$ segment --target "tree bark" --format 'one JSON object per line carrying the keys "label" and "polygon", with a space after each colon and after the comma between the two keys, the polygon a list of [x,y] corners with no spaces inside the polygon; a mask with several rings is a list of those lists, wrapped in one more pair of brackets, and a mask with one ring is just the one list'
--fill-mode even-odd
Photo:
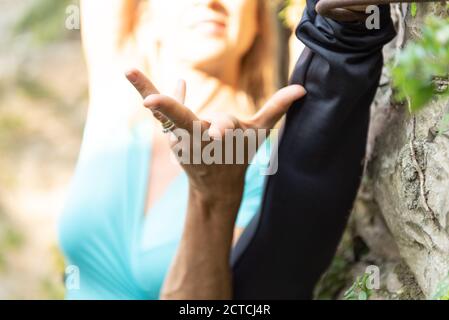
{"label": "tree bark", "polygon": [[[418,284],[426,298],[432,297],[439,283],[448,275],[449,269],[449,133],[436,134],[442,118],[449,112],[449,102],[436,99],[422,111],[413,115],[409,113],[406,105],[399,105],[393,102],[392,91],[387,75],[383,80],[373,106],[366,173],[366,182],[364,186],[372,196],[371,199],[376,205],[372,207],[380,211],[390,231],[399,250],[400,255],[413,273]],[[418,4],[417,16],[412,17],[409,10],[403,10],[405,6],[396,6],[394,11],[399,27],[398,39],[386,49],[387,58],[392,56],[397,50],[401,50],[403,43],[419,38],[425,18],[430,14],[443,15],[448,13],[443,4]],[[440,82],[440,86],[447,86],[447,79]],[[358,202],[365,200],[359,198]]]}

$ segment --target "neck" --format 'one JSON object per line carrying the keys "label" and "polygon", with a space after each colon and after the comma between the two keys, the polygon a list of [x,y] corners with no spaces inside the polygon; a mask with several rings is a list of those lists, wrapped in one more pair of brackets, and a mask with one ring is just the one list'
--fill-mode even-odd
{"label": "neck", "polygon": [[233,95],[238,91],[238,80],[239,68],[238,63],[229,63],[225,66],[221,66],[212,70],[202,70],[188,65],[174,59],[160,59],[158,69],[156,69],[157,81],[163,92],[171,94],[178,79],[184,79],[187,84],[187,88],[186,105],[190,107],[194,112],[204,108],[209,109],[214,103],[215,96],[219,93]]}

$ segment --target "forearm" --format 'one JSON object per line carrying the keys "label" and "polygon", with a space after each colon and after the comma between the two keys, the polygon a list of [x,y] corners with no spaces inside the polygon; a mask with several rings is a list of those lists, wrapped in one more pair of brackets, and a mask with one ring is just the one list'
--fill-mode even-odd
{"label": "forearm", "polygon": [[177,254],[168,275],[160,299],[228,299],[232,298],[230,264],[229,260],[232,244],[235,220],[241,199],[241,195],[225,195],[215,198],[209,197],[190,188],[187,214],[184,231]]}
{"label": "forearm", "polygon": [[99,79],[110,79],[111,75],[123,81],[122,77],[122,73],[124,66],[129,65],[130,61],[138,61],[136,53],[125,51],[125,49],[129,49],[126,45],[125,33],[130,30],[130,25],[129,20],[137,21],[136,12],[138,12],[137,8],[133,10],[135,0],[80,0],[81,18],[81,32],[83,49],[90,80],[96,81]]}

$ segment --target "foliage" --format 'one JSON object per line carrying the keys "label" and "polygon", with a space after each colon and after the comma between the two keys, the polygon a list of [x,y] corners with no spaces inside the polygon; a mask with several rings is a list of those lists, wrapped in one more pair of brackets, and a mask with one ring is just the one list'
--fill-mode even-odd
{"label": "foliage", "polygon": [[15,25],[14,30],[14,34],[18,35],[27,32],[31,32],[34,40],[38,43],[43,44],[57,40],[67,35],[67,30],[64,25],[66,16],[65,11],[68,5],[77,3],[77,0],[35,0],[33,3]]}
{"label": "foliage", "polygon": [[368,288],[367,284],[369,280],[370,274],[366,272],[363,276],[359,276],[351,287],[345,292],[344,297],[345,300],[368,300],[372,294],[372,290]]}
{"label": "foliage", "polygon": [[398,100],[410,99],[410,111],[417,111],[424,107],[437,93],[448,94],[447,87],[442,92],[438,92],[437,87],[434,81],[436,77],[447,79],[449,72],[449,19],[444,19],[433,17],[429,17],[424,25],[421,39],[408,45],[397,57],[394,67],[392,69],[392,76],[394,85],[397,91],[396,96]]}
{"label": "foliage", "polygon": [[302,13],[306,5],[305,0],[284,0],[281,9],[279,13],[279,17],[284,24],[287,28],[293,29],[299,21],[299,17]]}
{"label": "foliage", "polygon": [[416,17],[417,13],[417,3],[411,3],[411,15],[412,17]]}
{"label": "foliage", "polygon": [[0,272],[4,271],[8,265],[6,257],[9,252],[19,250],[24,244],[25,240],[23,235],[15,229],[15,227],[11,225],[11,222],[5,217],[3,212],[0,210]]}
{"label": "foliage", "polygon": [[333,260],[331,265],[322,278],[316,288],[314,293],[315,299],[322,300],[328,300],[337,299],[339,294],[345,287],[348,280],[348,275],[350,267],[350,263],[342,254],[338,254]]}
{"label": "foliage", "polygon": [[439,285],[435,294],[434,295],[433,299],[436,300],[449,300],[449,273],[448,275]]}

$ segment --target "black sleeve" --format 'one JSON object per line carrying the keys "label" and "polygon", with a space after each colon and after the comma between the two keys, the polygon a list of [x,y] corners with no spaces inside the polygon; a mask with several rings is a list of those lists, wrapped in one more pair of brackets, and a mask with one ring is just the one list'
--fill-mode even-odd
{"label": "black sleeve", "polygon": [[296,35],[306,46],[295,68],[290,82],[304,85],[308,93],[305,98],[295,103],[289,111],[278,153],[279,161],[278,172],[267,179],[262,207],[242,236],[231,256],[234,280],[234,299],[310,299],[317,281],[330,264],[342,235],[358,189],[362,175],[370,113],[370,107],[377,89],[383,65],[382,47],[396,35],[390,16],[390,6],[380,6],[381,29],[368,31],[364,23],[343,23],[324,18],[316,14],[314,8],[318,0],[308,0],[306,11],[297,29]]}

